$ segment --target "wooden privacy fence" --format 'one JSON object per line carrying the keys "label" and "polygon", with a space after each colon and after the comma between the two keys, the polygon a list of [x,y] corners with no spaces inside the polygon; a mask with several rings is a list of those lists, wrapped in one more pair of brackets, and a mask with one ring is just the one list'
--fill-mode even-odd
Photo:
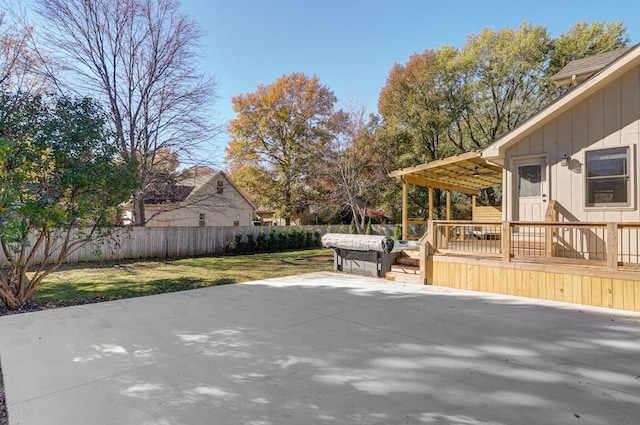
{"label": "wooden privacy fence", "polygon": [[[211,255],[219,253],[234,242],[237,233],[241,233],[246,242],[247,234],[253,232],[255,238],[262,229],[268,237],[273,228],[278,234],[284,231],[289,231],[290,227],[309,229],[325,234],[327,230],[327,225],[314,225],[312,226],[238,226],[216,227],[125,227],[112,229],[110,235],[100,240],[90,242],[71,253],[65,262],[70,263],[100,261],[114,261],[131,259],[184,257],[204,255]],[[393,236],[395,225],[372,225],[374,233]],[[42,249],[36,253],[34,264],[40,264],[43,260]],[[0,264],[6,263],[6,257],[0,249]],[[332,225],[331,232],[338,232],[340,225]],[[349,224],[342,226],[348,232]],[[35,243],[35,238],[31,237],[31,243]],[[51,259],[56,259],[55,254]]]}

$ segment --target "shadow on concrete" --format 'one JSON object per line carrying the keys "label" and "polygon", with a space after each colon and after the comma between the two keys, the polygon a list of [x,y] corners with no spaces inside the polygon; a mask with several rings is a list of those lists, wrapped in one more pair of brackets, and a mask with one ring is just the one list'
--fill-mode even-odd
{"label": "shadow on concrete", "polygon": [[[184,292],[171,301],[165,296],[159,304],[145,310],[124,306],[119,317],[94,315],[83,324],[96,331],[88,340],[72,339],[64,342],[70,369],[77,376],[62,384],[51,375],[51,387],[41,394],[45,406],[64,390],[69,400],[81,394],[95,423],[143,424],[194,424],[225,423],[258,425],[297,424],[610,424],[635,423],[640,402],[640,329],[640,316],[611,310],[436,288],[385,284],[375,279],[355,279],[324,272],[309,280],[289,278]],[[19,409],[28,407],[35,396],[13,399]],[[61,414],[59,423],[74,423],[70,415]],[[107,414],[113,422],[95,420]]]}

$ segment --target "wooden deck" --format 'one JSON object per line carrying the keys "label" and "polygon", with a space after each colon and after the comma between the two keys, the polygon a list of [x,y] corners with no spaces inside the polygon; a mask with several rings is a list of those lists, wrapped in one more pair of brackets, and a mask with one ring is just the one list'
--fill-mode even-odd
{"label": "wooden deck", "polygon": [[[432,233],[421,240],[421,276],[426,284],[469,290],[535,298],[640,312],[640,265],[637,260],[637,243],[629,244],[627,236],[612,230],[640,226],[640,224],[605,224],[599,223],[591,228],[606,230],[593,236],[585,223],[575,224],[563,223],[563,232],[567,233],[569,228],[576,228],[582,239],[570,249],[567,242],[572,239],[557,231],[551,225],[535,233],[535,237],[513,237],[511,229],[526,226],[519,223],[500,223],[503,231],[499,236],[490,238],[469,238],[469,233],[458,230],[467,227],[467,223],[431,223],[429,229]],[[503,235],[510,235],[509,241],[504,239]],[[633,247],[630,252],[627,247]]]}
{"label": "wooden deck", "polygon": [[605,307],[640,312],[640,274],[637,267],[623,267],[613,274],[604,267],[589,265],[551,265],[537,263],[533,261],[514,261],[506,263],[499,258],[489,258],[485,256],[479,256],[447,254],[438,254],[428,258],[426,266],[426,283],[434,285],[469,290],[527,297]]}

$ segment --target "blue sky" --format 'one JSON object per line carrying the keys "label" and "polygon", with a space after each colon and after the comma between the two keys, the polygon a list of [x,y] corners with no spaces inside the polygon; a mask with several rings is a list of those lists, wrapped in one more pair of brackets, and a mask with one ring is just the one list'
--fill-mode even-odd
{"label": "blue sky", "polygon": [[[587,0],[488,1],[368,0],[182,0],[182,10],[198,22],[206,34],[202,41],[202,64],[218,81],[217,117],[211,117],[223,124],[236,117],[231,108],[231,96],[255,91],[258,85],[272,83],[284,74],[295,72],[318,76],[321,82],[334,92],[340,105],[353,100],[365,106],[369,112],[377,112],[378,96],[394,63],[405,63],[411,54],[449,44],[460,47],[468,36],[487,27],[495,29],[518,26],[524,21],[546,26],[553,37],[566,31],[578,21],[624,21],[632,44],[640,42],[640,14],[637,8],[637,0],[617,0],[599,1]],[[228,141],[227,135],[219,135],[209,148],[218,167],[223,167],[224,148]]]}

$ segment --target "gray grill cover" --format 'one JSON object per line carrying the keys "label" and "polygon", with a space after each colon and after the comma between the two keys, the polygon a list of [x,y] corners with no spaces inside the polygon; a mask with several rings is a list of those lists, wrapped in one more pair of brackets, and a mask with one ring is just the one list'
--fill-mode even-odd
{"label": "gray grill cover", "polygon": [[357,251],[374,251],[388,253],[392,251],[394,244],[394,240],[386,236],[372,235],[341,234],[335,233],[329,233],[324,235],[321,239],[323,247],[328,248],[334,248]]}

